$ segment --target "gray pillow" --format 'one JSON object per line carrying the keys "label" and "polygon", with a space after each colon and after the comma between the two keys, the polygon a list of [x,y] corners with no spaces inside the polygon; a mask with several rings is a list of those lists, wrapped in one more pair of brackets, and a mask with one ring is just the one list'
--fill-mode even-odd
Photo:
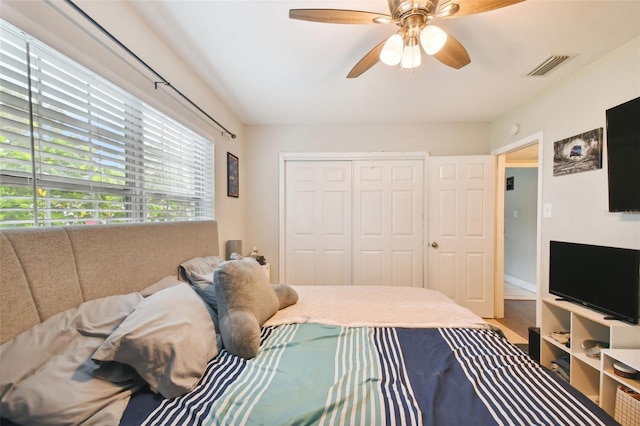
{"label": "gray pillow", "polygon": [[153,294],[164,289],[171,287],[178,284],[184,284],[174,276],[167,276],[153,284],[140,291],[140,294],[144,297],[148,297]]}
{"label": "gray pillow", "polygon": [[218,332],[218,322],[217,303],[215,293],[213,286],[213,276],[215,268],[225,260],[218,256],[209,256],[207,257],[198,257],[182,263],[179,268],[182,278],[190,283],[195,291],[205,302],[215,326],[216,332]]}
{"label": "gray pillow", "polygon": [[[115,361],[131,366],[149,385],[152,391],[162,394],[165,398],[171,398],[185,394],[194,387],[202,375],[208,362],[218,353],[216,335],[211,317],[203,302],[189,285],[178,285],[160,291],[143,300],[136,308],[104,342],[92,356],[95,361]],[[122,371],[116,368],[117,364],[104,363],[94,372],[97,376],[116,381]]]}
{"label": "gray pillow", "polygon": [[200,286],[193,286],[194,291],[200,296],[205,303],[208,310],[213,321],[215,327],[216,333],[219,333],[218,306],[215,288],[215,284],[211,283],[206,285]]}
{"label": "gray pillow", "polygon": [[224,261],[224,259],[218,256],[209,256],[205,257],[197,257],[182,263],[179,267],[180,274],[183,279],[195,286],[196,285],[203,286],[212,283],[213,279],[213,272],[218,265]]}
{"label": "gray pillow", "polygon": [[97,365],[90,358],[104,340],[143,299],[139,292],[126,295],[111,296],[86,302],[77,307],[53,316],[0,346],[0,412],[3,417],[23,425],[44,424],[118,424],[132,392],[144,387],[144,382],[134,375],[114,383],[95,378],[92,373]]}
{"label": "gray pillow", "polygon": [[191,284],[195,287],[204,287],[210,284],[213,284],[213,270],[206,274],[201,274],[195,271],[191,273]]}
{"label": "gray pillow", "polygon": [[[258,262],[250,257],[237,260],[232,260],[221,263],[214,272],[214,284],[218,308],[219,330],[225,350],[233,354],[248,359],[255,357],[259,349],[260,331],[262,324],[280,309],[283,304],[297,301],[297,293],[287,285],[276,293]],[[279,296],[287,299],[281,304]]]}

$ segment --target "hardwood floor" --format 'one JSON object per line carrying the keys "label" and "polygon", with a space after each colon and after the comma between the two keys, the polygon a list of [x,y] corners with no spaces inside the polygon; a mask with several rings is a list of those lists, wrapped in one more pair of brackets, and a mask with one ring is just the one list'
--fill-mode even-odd
{"label": "hardwood floor", "polygon": [[536,322],[536,306],[534,300],[505,300],[504,318],[496,320],[512,330],[522,337],[528,340],[528,328],[534,326]]}

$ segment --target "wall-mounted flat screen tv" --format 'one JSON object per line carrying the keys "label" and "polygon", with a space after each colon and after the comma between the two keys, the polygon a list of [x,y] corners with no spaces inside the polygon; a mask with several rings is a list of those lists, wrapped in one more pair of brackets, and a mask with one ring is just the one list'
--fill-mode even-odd
{"label": "wall-mounted flat screen tv", "polygon": [[603,313],[611,318],[634,324],[638,323],[640,307],[640,250],[592,245],[568,242],[550,241],[550,248],[549,292],[559,297]]}
{"label": "wall-mounted flat screen tv", "polygon": [[614,212],[640,212],[640,97],[606,110],[606,124],[608,167],[609,211]]}

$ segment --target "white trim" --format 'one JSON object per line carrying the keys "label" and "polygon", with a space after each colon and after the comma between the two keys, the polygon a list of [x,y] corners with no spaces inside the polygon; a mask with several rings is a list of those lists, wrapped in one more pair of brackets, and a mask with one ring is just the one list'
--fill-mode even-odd
{"label": "white trim", "polygon": [[[538,143],[538,160],[537,164],[538,172],[538,192],[537,196],[536,247],[536,281],[535,285],[536,301],[536,321],[538,326],[540,324],[541,312],[541,305],[540,301],[541,293],[540,285],[541,267],[541,261],[540,257],[541,249],[542,216],[543,158],[543,145],[544,135],[543,130],[533,134],[499,148],[495,149],[490,152],[494,155],[499,156]],[[496,296],[501,295],[502,300],[496,300],[496,316],[504,313],[504,292],[495,291]],[[503,286],[504,278],[504,264],[502,270],[495,273],[496,286]],[[502,222],[504,225],[504,204],[496,209],[496,217],[501,214],[502,216]],[[502,253],[496,253],[504,258],[504,248],[502,245]],[[503,238],[503,235],[498,235],[499,238]],[[497,177],[500,174],[496,173]],[[503,183],[499,182],[500,186]],[[505,227],[502,227],[503,232]]]}
{"label": "white trim", "polygon": [[[491,154],[496,155],[504,154],[524,148],[524,147],[538,143],[543,140],[543,133],[544,132],[540,131],[529,136],[499,148],[497,148],[491,151]],[[539,145],[538,156],[538,162],[541,162],[541,157],[542,151]]]}
{"label": "white trim", "polygon": [[537,293],[537,288],[535,284],[509,275],[504,274],[504,282],[506,282],[513,285],[528,291],[535,293]]}
{"label": "white trim", "polygon": [[538,167],[538,163],[537,161],[535,162],[509,162],[507,168],[536,168]]}
{"label": "white trim", "polygon": [[414,152],[307,152],[297,153],[293,152],[285,153],[280,153],[280,161],[312,161],[333,160],[362,160],[381,159],[385,160],[398,159],[427,159],[429,152],[416,151]]}

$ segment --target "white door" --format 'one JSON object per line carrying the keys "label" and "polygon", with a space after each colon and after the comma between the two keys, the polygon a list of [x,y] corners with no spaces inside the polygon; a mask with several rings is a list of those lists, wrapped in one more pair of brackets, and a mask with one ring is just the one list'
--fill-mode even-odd
{"label": "white door", "polygon": [[288,161],[285,170],[285,243],[286,251],[284,277],[280,282],[301,285],[351,285],[351,235],[352,165],[350,161]]}
{"label": "white door", "polygon": [[424,160],[367,160],[354,162],[353,197],[353,285],[374,285],[423,286],[423,250]]}
{"label": "white door", "polygon": [[470,309],[480,316],[492,319],[494,312],[494,284],[495,172],[495,156],[465,156],[463,157],[430,157],[429,170],[429,288],[440,291],[460,304]]}

